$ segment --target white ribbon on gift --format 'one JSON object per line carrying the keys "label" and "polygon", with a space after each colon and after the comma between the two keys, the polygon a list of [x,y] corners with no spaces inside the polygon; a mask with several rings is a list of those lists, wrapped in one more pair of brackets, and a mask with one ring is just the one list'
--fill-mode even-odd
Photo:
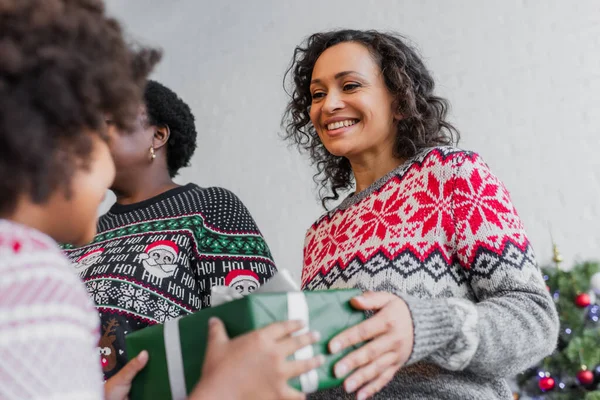
{"label": "white ribbon on gift", "polygon": [[[179,317],[168,321],[164,323],[164,338],[168,375],[172,400],[185,400],[187,396],[179,330]],[[304,328],[293,335],[299,335],[309,332],[309,310],[305,294],[299,291],[297,286],[287,271],[283,270],[278,273],[267,283],[254,293],[264,293],[287,292],[287,302],[288,320],[300,320],[304,322]],[[237,291],[231,288],[221,286],[213,288],[212,305],[215,306],[239,298]],[[312,393],[318,390],[318,374],[315,369],[301,375],[299,379],[302,392],[307,393]],[[315,355],[311,344],[298,350],[293,354],[296,360],[310,359]],[[215,304],[215,294],[217,298],[217,304]]]}
{"label": "white ribbon on gift", "polygon": [[[309,308],[307,303],[305,294],[302,292],[287,292],[288,320],[300,320],[304,322],[304,328],[293,335],[296,335],[304,334],[309,332]],[[301,390],[305,393],[312,393],[317,391],[318,387],[318,375],[317,370],[312,370],[299,376]],[[304,360],[314,357],[314,353],[312,345],[308,345],[298,350],[294,353],[294,358],[297,360]]]}
{"label": "white ribbon on gift", "polygon": [[171,391],[171,396],[172,400],[185,400],[187,397],[186,385],[184,375],[184,369],[179,330],[179,321],[180,317],[164,322],[163,332],[169,383]]}

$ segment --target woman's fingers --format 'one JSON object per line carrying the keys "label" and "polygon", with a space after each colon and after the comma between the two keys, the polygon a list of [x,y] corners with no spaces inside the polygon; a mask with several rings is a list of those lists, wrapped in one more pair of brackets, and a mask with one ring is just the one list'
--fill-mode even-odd
{"label": "woman's fingers", "polygon": [[396,354],[396,362],[399,361],[400,356],[398,351],[402,345],[401,340],[396,336],[392,334],[385,334],[366,344],[360,348],[352,352],[338,362],[336,364],[334,370],[336,377],[341,378],[345,376],[350,372],[365,365],[370,364],[381,357],[383,355],[387,353]]}
{"label": "woman's fingers", "polygon": [[389,325],[386,320],[386,316],[380,313],[377,313],[372,317],[352,327],[347,329],[333,338],[329,343],[329,351],[334,354],[346,348],[371,339],[384,333],[389,329]]}
{"label": "woman's fingers", "polygon": [[347,378],[344,380],[344,387],[347,393],[351,393],[355,391],[371,381],[376,379],[377,377],[391,366],[398,364],[398,354],[393,352],[389,352],[382,355],[368,364],[358,369]]}

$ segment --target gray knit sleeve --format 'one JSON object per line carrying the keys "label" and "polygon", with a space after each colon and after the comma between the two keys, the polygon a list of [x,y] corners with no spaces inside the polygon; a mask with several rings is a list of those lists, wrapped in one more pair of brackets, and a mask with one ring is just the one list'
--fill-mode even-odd
{"label": "gray knit sleeve", "polygon": [[517,373],[534,364],[554,350],[557,338],[559,325],[555,306],[547,290],[521,222],[503,185],[476,154],[470,154],[455,168],[452,203],[455,227],[455,255],[475,296],[473,301],[463,298],[422,299],[402,295],[411,312],[414,326],[414,344],[409,363],[425,360],[450,370],[467,370],[485,377],[506,377]]}

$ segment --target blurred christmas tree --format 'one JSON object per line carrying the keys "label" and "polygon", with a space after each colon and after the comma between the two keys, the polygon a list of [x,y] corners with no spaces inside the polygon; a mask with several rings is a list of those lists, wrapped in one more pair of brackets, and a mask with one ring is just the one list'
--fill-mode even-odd
{"label": "blurred christmas tree", "polygon": [[521,394],[515,393],[515,398],[527,396],[532,399],[541,400],[600,400],[600,326],[598,322],[600,315],[600,305],[596,303],[596,293],[600,294],[600,264],[596,262],[584,262],[567,271],[561,268],[562,258],[554,245],[554,265],[542,269],[547,286],[555,301],[559,315],[561,327],[557,347],[553,354],[545,359],[538,365],[520,374],[517,379]]}

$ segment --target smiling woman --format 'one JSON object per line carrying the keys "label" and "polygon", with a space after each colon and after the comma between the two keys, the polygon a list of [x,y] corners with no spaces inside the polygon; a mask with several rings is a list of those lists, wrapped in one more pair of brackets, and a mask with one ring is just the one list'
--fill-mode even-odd
{"label": "smiling woman", "polygon": [[[293,100],[288,104],[282,123],[286,128],[285,138],[298,144],[299,148],[309,153],[318,169],[315,178],[320,184],[320,193],[323,206],[329,201],[339,199],[338,191],[350,188],[353,183],[352,168],[347,158],[336,154],[335,146],[328,150],[325,141],[336,136],[335,126],[323,126],[332,123],[348,125],[362,121],[357,128],[365,135],[376,133],[384,126],[389,135],[377,139],[367,154],[383,150],[381,144],[388,143],[385,151],[400,160],[413,156],[420,150],[428,147],[451,144],[458,141],[459,133],[450,123],[445,120],[448,107],[447,101],[433,94],[434,81],[415,51],[398,36],[369,32],[344,30],[335,32],[312,35],[307,41],[307,47],[296,47],[292,63],[286,75],[293,78]],[[348,107],[343,109],[345,113],[327,114],[346,102]]]}
{"label": "smiling woman", "polygon": [[[322,203],[340,198],[338,191],[355,185],[355,191],[311,226],[306,235],[302,281],[304,290],[358,288],[368,292],[352,301],[353,307],[374,313],[371,318],[333,338],[328,345],[332,354],[360,342],[368,343],[336,363],[335,374],[345,378],[344,390],[363,399],[379,393],[379,399],[512,399],[506,379],[552,352],[559,327],[553,302],[547,291],[522,224],[502,182],[494,176],[478,154],[449,146],[459,134],[445,119],[447,102],[433,94],[434,82],[418,55],[399,36],[371,31],[344,30],[310,35],[305,46],[296,48],[290,70],[294,86],[283,122],[289,139],[311,155],[320,182]],[[314,399],[350,398],[339,389],[315,394]]]}
{"label": "smiling woman", "polygon": [[[390,106],[394,100],[391,92],[387,89],[380,69],[373,61],[369,51],[365,46],[354,42],[345,42],[331,48],[319,57],[314,66],[310,88],[312,99],[310,114],[312,124],[325,148],[334,156],[344,156],[354,162],[354,169],[359,169],[369,164],[371,159],[392,160],[392,165],[377,163],[378,168],[386,172],[396,167],[401,159],[396,160],[393,154],[396,132],[393,126],[403,118],[398,109]],[[357,187],[358,192],[366,187]]]}

